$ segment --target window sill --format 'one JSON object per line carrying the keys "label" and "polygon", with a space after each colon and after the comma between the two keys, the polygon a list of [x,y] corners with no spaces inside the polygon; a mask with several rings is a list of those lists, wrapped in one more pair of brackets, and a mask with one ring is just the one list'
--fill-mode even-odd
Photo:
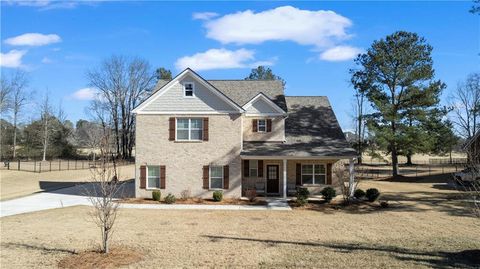
{"label": "window sill", "polygon": [[201,143],[205,141],[202,140],[175,140],[174,143]]}
{"label": "window sill", "polygon": [[303,184],[299,187],[312,187],[327,186],[331,186],[331,184],[326,184],[327,183],[323,184]]}
{"label": "window sill", "polygon": [[221,188],[209,188],[209,191],[222,191],[225,189]]}

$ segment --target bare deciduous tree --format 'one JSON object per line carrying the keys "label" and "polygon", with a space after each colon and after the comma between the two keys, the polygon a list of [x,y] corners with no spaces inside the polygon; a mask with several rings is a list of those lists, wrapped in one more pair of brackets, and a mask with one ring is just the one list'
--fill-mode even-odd
{"label": "bare deciduous tree", "polygon": [[94,113],[102,123],[108,122],[105,118],[105,111],[109,112],[108,118],[111,118],[111,128],[114,132],[114,137],[117,155],[127,159],[131,157],[134,144],[134,132],[135,126],[134,117],[132,111],[143,99],[152,88],[155,77],[148,62],[138,58],[129,59],[119,56],[113,56],[106,60],[96,69],[87,72],[87,77],[89,81],[89,85],[99,90],[99,97],[92,102],[92,109],[98,110]]}
{"label": "bare deciduous tree", "polygon": [[452,120],[456,126],[460,135],[466,139],[473,137],[476,132],[479,131],[480,123],[480,73],[473,73],[467,77],[466,81],[458,85],[456,90],[451,98],[452,102],[450,104],[453,110],[453,115]]}
{"label": "bare deciduous tree", "polygon": [[28,99],[28,96],[26,90],[28,86],[29,81],[26,73],[22,71],[17,71],[13,76],[10,82],[12,91],[12,102],[13,124],[13,158],[17,157],[16,156],[17,138],[17,127],[20,114],[22,110]]}
{"label": "bare deciduous tree", "polygon": [[0,114],[3,116],[4,113],[8,112],[11,107],[11,95],[12,91],[10,81],[6,78],[5,78],[3,72],[0,79]]}
{"label": "bare deciduous tree", "polygon": [[45,94],[44,98],[41,105],[40,106],[41,118],[43,126],[42,125],[43,133],[43,137],[42,141],[43,149],[43,156],[42,160],[46,162],[46,155],[48,144],[50,121],[49,121],[52,114],[52,110],[49,98],[49,95],[48,90]]}
{"label": "bare deciduous tree", "polygon": [[102,241],[102,253],[109,253],[109,244],[113,233],[113,229],[117,216],[119,205],[115,200],[122,197],[122,183],[118,180],[119,176],[117,172],[116,162],[110,145],[111,141],[107,131],[107,135],[102,137],[99,148],[100,150],[100,163],[91,169],[91,188],[86,187],[86,193],[89,197],[89,199],[93,206],[93,210],[91,214],[92,219],[97,226],[101,229]]}

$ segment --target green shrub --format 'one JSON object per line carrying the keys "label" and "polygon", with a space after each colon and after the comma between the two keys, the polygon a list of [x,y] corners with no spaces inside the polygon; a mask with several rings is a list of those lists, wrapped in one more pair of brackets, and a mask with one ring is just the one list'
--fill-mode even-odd
{"label": "green shrub", "polygon": [[389,205],[388,201],[382,201],[380,204],[381,207],[384,208],[388,208],[389,206]]}
{"label": "green shrub", "polygon": [[361,189],[357,189],[356,191],[355,189],[354,196],[355,198],[360,199],[364,198],[366,194],[365,191],[364,191]]}
{"label": "green shrub", "polygon": [[367,189],[366,194],[366,198],[367,196],[368,201],[373,202],[380,196],[380,191],[379,193],[378,189],[374,188],[369,188],[371,189]]}
{"label": "green shrub", "polygon": [[172,204],[176,202],[176,197],[170,193],[164,198],[165,202],[165,203],[170,204]]}
{"label": "green shrub", "polygon": [[161,199],[161,192],[158,190],[154,190],[152,193],[152,199],[155,201],[160,201]]}
{"label": "green shrub", "polygon": [[302,206],[308,203],[308,198],[310,194],[308,189],[306,188],[298,188],[296,195],[296,201],[299,206]]}
{"label": "green shrub", "polygon": [[331,187],[325,187],[321,192],[326,202],[329,203],[336,195],[336,190]]}
{"label": "green shrub", "polygon": [[217,202],[222,201],[223,197],[223,192],[219,190],[215,191],[213,193],[213,200]]}

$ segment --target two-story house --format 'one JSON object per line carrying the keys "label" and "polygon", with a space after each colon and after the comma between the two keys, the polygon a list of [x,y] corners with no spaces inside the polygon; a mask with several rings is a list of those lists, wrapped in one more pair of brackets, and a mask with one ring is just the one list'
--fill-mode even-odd
{"label": "two-story house", "polygon": [[152,190],[159,189],[164,193],[171,193],[177,196],[187,189],[194,197],[211,197],[213,190],[223,190],[226,197],[242,197],[248,189],[254,189],[260,194],[286,196],[298,186],[307,186],[314,192],[332,184],[332,165],[341,159],[354,159],[356,154],[347,142],[327,98],[323,96],[285,96],[283,84],[279,81],[237,80],[206,80],[190,69],[186,69],[169,82],[160,81],[151,96],[134,110],[136,117],[136,178],[135,183],[136,197],[151,197]]}

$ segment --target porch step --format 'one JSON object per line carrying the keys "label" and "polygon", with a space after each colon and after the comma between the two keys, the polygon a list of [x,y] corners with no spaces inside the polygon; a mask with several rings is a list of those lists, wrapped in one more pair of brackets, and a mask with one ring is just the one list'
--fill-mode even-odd
{"label": "porch step", "polygon": [[282,198],[266,198],[267,203],[267,207],[272,210],[291,210],[291,208],[286,200]]}

